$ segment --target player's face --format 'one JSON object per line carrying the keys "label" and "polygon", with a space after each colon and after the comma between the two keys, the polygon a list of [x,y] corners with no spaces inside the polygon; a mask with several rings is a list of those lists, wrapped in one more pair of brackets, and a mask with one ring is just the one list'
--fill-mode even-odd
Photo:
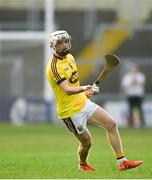
{"label": "player's face", "polygon": [[55,49],[57,54],[59,54],[61,56],[66,56],[69,52],[70,47],[69,40],[70,39],[62,39],[64,40],[59,40],[56,45]]}

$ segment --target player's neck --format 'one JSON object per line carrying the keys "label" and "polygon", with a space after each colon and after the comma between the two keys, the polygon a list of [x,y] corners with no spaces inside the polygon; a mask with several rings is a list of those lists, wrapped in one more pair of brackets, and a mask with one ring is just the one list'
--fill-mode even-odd
{"label": "player's neck", "polygon": [[66,56],[62,56],[56,53],[54,55],[58,58],[62,60],[62,59],[66,58]]}

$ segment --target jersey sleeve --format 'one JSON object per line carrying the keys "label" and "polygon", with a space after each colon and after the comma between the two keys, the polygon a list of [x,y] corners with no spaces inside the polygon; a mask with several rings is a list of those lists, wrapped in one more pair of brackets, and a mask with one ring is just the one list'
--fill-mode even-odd
{"label": "jersey sleeve", "polygon": [[64,71],[62,67],[56,64],[55,64],[51,66],[51,68],[53,76],[54,81],[58,84],[59,84],[65,80],[66,80],[64,73]]}

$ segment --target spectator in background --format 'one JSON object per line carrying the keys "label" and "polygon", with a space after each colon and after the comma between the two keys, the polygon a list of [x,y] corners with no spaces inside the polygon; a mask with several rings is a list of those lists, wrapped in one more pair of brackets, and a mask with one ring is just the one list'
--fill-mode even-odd
{"label": "spectator in background", "polygon": [[122,84],[121,82],[122,87],[127,99],[129,106],[129,113],[128,124],[129,126],[133,126],[138,125],[136,126],[141,126],[141,127],[145,125],[145,122],[142,108],[142,104],[144,96],[144,94],[145,78],[144,74],[138,71],[138,68],[136,64],[132,65],[129,72],[125,74],[123,78],[122,79]]}

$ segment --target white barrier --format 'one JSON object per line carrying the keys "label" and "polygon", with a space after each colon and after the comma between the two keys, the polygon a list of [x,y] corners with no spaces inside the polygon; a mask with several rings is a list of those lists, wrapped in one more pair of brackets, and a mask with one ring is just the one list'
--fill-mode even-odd
{"label": "white barrier", "polygon": [[[104,104],[104,106],[105,110],[110,113],[117,123],[119,127],[127,127],[128,117],[128,106],[126,102],[122,101],[109,101]],[[152,102],[146,101],[143,104],[143,110],[145,119],[146,127],[152,127]],[[135,122],[135,126],[136,124],[138,128],[138,126],[139,122]]]}

